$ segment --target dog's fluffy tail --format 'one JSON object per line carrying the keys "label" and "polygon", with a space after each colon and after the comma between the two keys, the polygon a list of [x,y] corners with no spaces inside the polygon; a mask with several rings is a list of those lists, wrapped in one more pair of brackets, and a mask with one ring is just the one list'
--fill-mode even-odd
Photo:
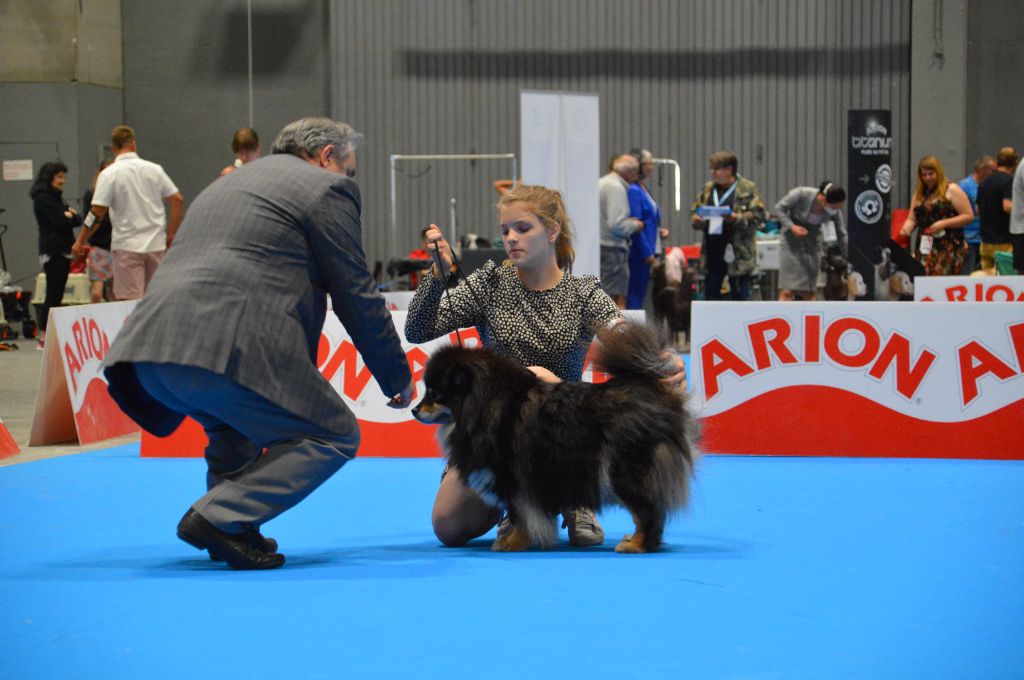
{"label": "dog's fluffy tail", "polygon": [[673,360],[667,360],[666,352],[674,353],[673,349],[657,328],[651,325],[625,321],[607,329],[600,333],[598,337],[599,342],[595,349],[594,363],[596,368],[619,379],[636,379],[668,376],[674,369]]}

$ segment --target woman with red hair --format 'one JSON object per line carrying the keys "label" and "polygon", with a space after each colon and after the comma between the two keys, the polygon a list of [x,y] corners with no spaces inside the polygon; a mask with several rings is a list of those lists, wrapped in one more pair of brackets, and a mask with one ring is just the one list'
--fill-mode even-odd
{"label": "woman with red hair", "polygon": [[923,157],[918,165],[916,186],[911,202],[909,215],[901,230],[901,235],[908,236],[918,230],[915,258],[922,262],[927,275],[960,275],[968,248],[962,228],[973,220],[973,210],[966,194],[956,183],[947,179],[942,165],[936,157],[931,155]]}

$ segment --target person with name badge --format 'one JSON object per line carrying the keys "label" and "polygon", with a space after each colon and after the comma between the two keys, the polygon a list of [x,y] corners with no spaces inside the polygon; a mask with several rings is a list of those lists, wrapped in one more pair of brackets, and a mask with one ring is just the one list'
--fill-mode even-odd
{"label": "person with name badge", "polygon": [[798,293],[803,300],[815,300],[821,260],[826,246],[837,243],[845,259],[848,252],[848,238],[843,213],[846,191],[841,187],[827,180],[818,187],[798,187],[790,190],[775,206],[771,214],[780,222],[779,267],[779,301],[792,301]]}
{"label": "person with name badge", "polygon": [[933,155],[923,157],[918,165],[916,186],[912,198],[908,217],[901,229],[901,235],[908,236],[918,230],[915,258],[923,263],[926,275],[960,275],[968,249],[964,234],[964,227],[974,219],[974,213],[968,197],[958,184],[947,179],[941,162]]}
{"label": "person with name badge", "polygon": [[766,222],[766,209],[754,182],[738,174],[738,160],[734,152],[720,151],[710,157],[711,181],[704,184],[691,209],[691,218],[694,228],[704,232],[701,252],[700,269],[705,278],[705,298],[709,300],[722,300],[721,287],[727,275],[729,279],[730,299],[735,300],[750,300],[751,279],[756,267],[756,245],[755,234]]}

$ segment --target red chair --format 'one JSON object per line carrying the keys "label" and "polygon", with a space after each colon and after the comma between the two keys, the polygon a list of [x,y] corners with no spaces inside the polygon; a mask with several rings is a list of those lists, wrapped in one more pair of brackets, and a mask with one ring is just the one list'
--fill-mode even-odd
{"label": "red chair", "polygon": [[901,235],[901,230],[909,215],[909,209],[900,208],[891,210],[891,226],[890,233],[891,239],[895,241],[904,248],[910,249],[910,237]]}

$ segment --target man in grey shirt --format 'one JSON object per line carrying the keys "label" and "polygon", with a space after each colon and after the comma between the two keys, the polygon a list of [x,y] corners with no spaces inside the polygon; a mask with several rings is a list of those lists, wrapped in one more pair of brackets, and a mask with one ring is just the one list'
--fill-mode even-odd
{"label": "man in grey shirt", "polygon": [[609,296],[613,298],[620,309],[625,307],[629,276],[628,255],[632,235],[645,227],[643,222],[630,216],[628,197],[628,186],[637,180],[639,173],[638,160],[633,156],[625,153],[612,160],[611,171],[599,180],[601,227],[600,239],[601,281],[602,287]]}

